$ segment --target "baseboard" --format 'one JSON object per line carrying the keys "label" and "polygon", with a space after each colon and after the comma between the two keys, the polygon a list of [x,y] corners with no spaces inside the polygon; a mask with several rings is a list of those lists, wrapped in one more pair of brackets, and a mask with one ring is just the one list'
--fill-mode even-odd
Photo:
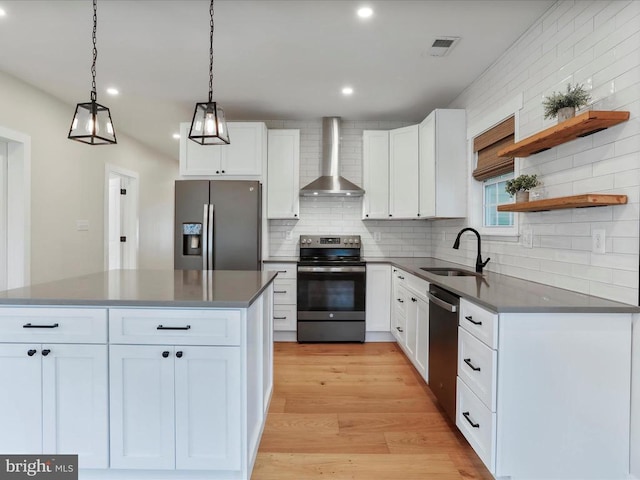
{"label": "baseboard", "polygon": [[395,342],[396,340],[394,336],[389,332],[366,332],[365,337],[365,342]]}
{"label": "baseboard", "polygon": [[274,341],[279,342],[296,342],[297,340],[297,333],[294,331],[274,331],[273,334]]}

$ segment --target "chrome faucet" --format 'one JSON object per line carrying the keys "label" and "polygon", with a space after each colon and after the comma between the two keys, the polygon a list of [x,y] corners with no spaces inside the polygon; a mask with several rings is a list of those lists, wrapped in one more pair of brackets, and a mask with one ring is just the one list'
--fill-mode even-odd
{"label": "chrome faucet", "polygon": [[483,262],[481,255],[481,238],[479,232],[472,228],[468,227],[462,229],[457,235],[456,239],[453,246],[454,249],[459,249],[461,235],[466,231],[470,231],[474,233],[477,237],[477,255],[475,269],[477,273],[482,273],[484,267],[490,260],[490,258]]}

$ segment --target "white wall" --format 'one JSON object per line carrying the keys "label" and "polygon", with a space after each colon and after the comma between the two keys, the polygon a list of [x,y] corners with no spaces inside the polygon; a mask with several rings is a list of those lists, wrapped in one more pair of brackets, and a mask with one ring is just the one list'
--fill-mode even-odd
{"label": "white wall", "polygon": [[[558,2],[517,41],[503,56],[457,98],[449,107],[467,109],[468,125],[479,124],[494,111],[517,95],[522,94],[523,102],[516,134],[518,138],[524,138],[554,124],[555,120],[543,120],[542,96],[564,89],[567,83],[581,83],[591,90],[594,110],[630,110],[630,120],[623,124],[527,158],[517,160],[521,173],[539,173],[549,197],[588,193],[614,193],[628,195],[629,205],[621,206],[518,214],[520,230],[531,229],[533,233],[533,249],[524,248],[514,239],[507,241],[494,237],[483,241],[483,258],[491,257],[488,270],[632,304],[638,304],[640,179],[640,2],[627,0],[607,1],[568,0]],[[432,256],[472,266],[475,260],[475,237],[469,236],[458,251],[451,248],[456,232],[467,223],[459,221],[436,221],[433,225]],[[591,253],[591,233],[596,229],[606,230],[606,254]],[[442,231],[452,241],[441,242]]]}
{"label": "white wall", "polygon": [[[298,243],[300,234],[361,234],[364,256],[389,256],[402,257],[423,256],[428,255],[431,225],[427,220],[405,221],[362,221],[362,198],[322,197],[315,198],[300,197],[300,219],[296,221],[292,220],[269,220],[270,256],[298,256]],[[358,185],[362,186],[362,130],[386,130],[402,127],[411,124],[407,122],[356,122],[343,120],[341,126],[341,175]],[[322,120],[316,121],[267,121],[267,128],[272,129],[301,129],[300,187],[303,187],[321,175]],[[380,232],[380,241],[374,241],[374,232]],[[285,238],[286,231],[291,231],[292,237],[290,241]]]}
{"label": "white wall", "polygon": [[[118,139],[118,145],[93,147],[66,139],[75,105],[68,105],[43,92],[0,71],[0,125],[29,135],[32,143],[31,177],[31,282],[35,283],[104,270],[104,187],[105,163],[115,164],[139,173],[140,183],[139,268],[172,268],[173,181],[177,176],[178,167],[175,160],[153,151],[118,131],[118,110],[109,101]],[[89,231],[76,231],[76,220],[89,220]],[[87,100],[88,92],[78,91],[78,101]]]}
{"label": "white wall", "polygon": [[630,472],[636,479],[640,479],[640,315],[635,315],[633,322],[633,338],[632,361],[632,388],[631,411],[630,464]]}

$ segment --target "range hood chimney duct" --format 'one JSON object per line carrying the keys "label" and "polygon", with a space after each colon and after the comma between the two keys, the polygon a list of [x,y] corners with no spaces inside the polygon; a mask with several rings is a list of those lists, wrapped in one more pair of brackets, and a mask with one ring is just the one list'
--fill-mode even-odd
{"label": "range hood chimney duct", "polygon": [[339,167],[340,117],[323,117],[322,130],[323,143],[322,148],[322,168],[321,172],[322,176],[302,188],[300,192],[300,196],[363,196],[364,190],[339,175]]}

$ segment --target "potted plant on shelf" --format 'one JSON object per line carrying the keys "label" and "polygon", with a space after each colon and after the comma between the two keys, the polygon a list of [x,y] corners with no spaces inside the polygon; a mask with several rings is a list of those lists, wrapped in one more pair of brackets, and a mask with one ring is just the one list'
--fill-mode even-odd
{"label": "potted plant on shelf", "polygon": [[546,97],[543,102],[544,112],[544,118],[548,119],[557,117],[559,123],[575,116],[575,110],[587,105],[591,98],[590,94],[584,88],[580,83],[573,86],[569,82],[566,93],[553,92],[550,96]]}
{"label": "potted plant on shelf", "polygon": [[507,193],[512,196],[516,195],[516,203],[525,202],[529,202],[529,190],[542,184],[538,179],[536,174],[533,175],[521,175],[513,179],[506,182],[505,189]]}

